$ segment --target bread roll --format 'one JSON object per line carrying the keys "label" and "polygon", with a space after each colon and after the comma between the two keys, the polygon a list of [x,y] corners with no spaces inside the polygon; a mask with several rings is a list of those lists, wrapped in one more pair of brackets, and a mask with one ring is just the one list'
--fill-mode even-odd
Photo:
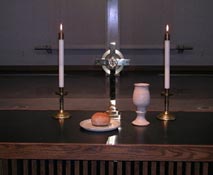
{"label": "bread roll", "polygon": [[93,114],[91,118],[91,121],[92,125],[97,126],[106,126],[110,124],[110,118],[108,114],[104,112],[98,112],[94,114]]}

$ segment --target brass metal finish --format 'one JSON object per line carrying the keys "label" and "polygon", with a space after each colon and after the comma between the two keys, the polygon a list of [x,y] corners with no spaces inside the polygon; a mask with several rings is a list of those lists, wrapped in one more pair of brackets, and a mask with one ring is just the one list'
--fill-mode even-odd
{"label": "brass metal finish", "polygon": [[54,117],[54,118],[59,119],[65,119],[70,118],[70,114],[67,112],[62,111],[64,110],[60,110]]}
{"label": "brass metal finish", "polygon": [[170,120],[174,120],[176,119],[174,115],[169,112],[169,96],[171,96],[170,92],[169,94],[169,89],[165,89],[164,93],[162,94],[164,97],[164,104],[165,108],[164,112],[163,112],[157,116],[158,119],[166,121]]}
{"label": "brass metal finish", "polygon": [[64,88],[59,88],[59,92],[56,92],[57,95],[59,95],[59,103],[60,107],[59,112],[55,115],[54,116],[55,119],[65,119],[70,118],[70,114],[69,113],[64,111],[64,95],[67,95],[67,92],[64,92]]}
{"label": "brass metal finish", "polygon": [[176,119],[174,115],[173,115],[169,112],[167,111],[165,111],[163,112],[157,116],[158,119],[166,121],[173,120],[175,120]]}

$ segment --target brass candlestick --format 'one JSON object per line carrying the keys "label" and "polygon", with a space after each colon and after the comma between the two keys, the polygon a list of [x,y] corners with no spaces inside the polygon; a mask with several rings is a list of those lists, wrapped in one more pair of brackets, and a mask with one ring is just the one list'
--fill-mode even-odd
{"label": "brass candlestick", "polygon": [[158,119],[166,121],[171,120],[175,120],[175,116],[169,112],[169,97],[172,95],[169,93],[169,89],[165,89],[164,93],[161,94],[164,96],[164,105],[165,109],[164,112],[163,112],[157,116]]}
{"label": "brass candlestick", "polygon": [[59,104],[60,108],[58,113],[53,117],[56,119],[65,119],[70,118],[70,114],[69,113],[64,111],[64,96],[67,95],[67,92],[64,92],[64,88],[59,87],[59,92],[56,92],[57,95],[59,95]]}

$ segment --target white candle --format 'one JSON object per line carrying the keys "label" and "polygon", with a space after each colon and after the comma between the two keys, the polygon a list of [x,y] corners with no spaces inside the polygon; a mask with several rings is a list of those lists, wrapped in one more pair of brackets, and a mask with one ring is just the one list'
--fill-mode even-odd
{"label": "white candle", "polygon": [[165,68],[164,66],[164,87],[165,89],[169,89],[170,87],[170,38],[169,31],[169,27],[167,24],[166,29],[165,40],[164,47],[165,45],[164,52],[165,59],[164,62],[165,60],[164,64]]}
{"label": "white candle", "polygon": [[59,63],[58,61],[59,67],[59,87],[62,88],[64,87],[64,39],[63,26],[64,25],[60,24],[60,31],[58,36],[59,42]]}

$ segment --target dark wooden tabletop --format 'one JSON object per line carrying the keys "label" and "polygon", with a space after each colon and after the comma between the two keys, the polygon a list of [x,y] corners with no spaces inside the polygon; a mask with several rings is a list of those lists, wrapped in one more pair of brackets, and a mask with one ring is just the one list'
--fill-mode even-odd
{"label": "dark wooden tabletop", "polygon": [[[171,159],[175,156],[177,160],[183,160],[187,157],[193,160],[209,160],[213,161],[213,113],[205,112],[175,112],[176,120],[167,122],[160,121],[156,117],[160,112],[147,112],[146,118],[150,121],[150,125],[146,127],[140,127],[132,125],[131,122],[136,116],[135,112],[131,111],[122,111],[121,127],[113,131],[103,132],[95,132],[87,131],[80,127],[79,123],[83,120],[90,118],[94,111],[70,111],[72,117],[64,121],[63,125],[60,125],[59,121],[51,117],[57,112],[53,111],[11,111],[0,111],[0,157],[5,158],[10,156],[18,158],[22,157],[21,153],[24,153],[27,158],[35,157],[40,158],[52,158],[56,157],[63,158],[79,158],[79,153],[82,159],[88,159],[92,157],[102,159],[104,155],[108,155],[108,159],[128,159],[133,160],[141,159],[142,155],[144,160],[148,160],[154,158],[161,160]],[[114,145],[108,145],[106,144],[110,137],[114,137]],[[103,154],[102,156],[92,155],[98,151]],[[184,155],[176,155],[178,150],[181,152],[186,152]],[[203,153],[197,156],[197,151]],[[129,152],[127,154],[123,154],[123,151]],[[37,150],[41,154],[36,154]],[[54,151],[56,155],[51,155]],[[166,151],[171,152],[167,155]],[[167,157],[161,156],[162,154]],[[19,153],[17,150],[21,150]],[[76,152],[72,150],[78,150]],[[161,153],[155,150],[161,151]]]}
{"label": "dark wooden tabletop", "polygon": [[122,112],[121,127],[117,130],[105,132],[93,132],[82,129],[79,124],[82,120],[90,118],[94,111],[70,111],[72,117],[65,120],[63,126],[61,127],[58,121],[51,117],[56,113],[53,111],[0,111],[0,142],[31,142],[52,143],[50,142],[59,143],[91,143],[106,144],[108,137],[116,135],[116,143],[119,144],[190,144],[213,145],[213,113],[175,112],[176,120],[174,121],[164,122],[156,119],[158,112],[148,112],[146,118],[150,121],[150,125],[146,127],[139,127],[131,124],[136,115],[134,112]]}

